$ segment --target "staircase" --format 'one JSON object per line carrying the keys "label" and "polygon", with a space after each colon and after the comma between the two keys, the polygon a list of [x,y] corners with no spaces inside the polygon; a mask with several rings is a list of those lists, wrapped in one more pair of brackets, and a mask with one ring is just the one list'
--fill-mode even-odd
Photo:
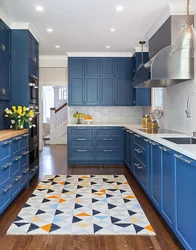
{"label": "staircase", "polygon": [[54,94],[55,100],[54,104],[55,106],[54,108],[50,108],[50,134],[43,138],[46,145],[47,144],[67,144],[67,108],[68,110],[67,103],[67,91],[66,87],[62,86],[60,87],[54,87]]}

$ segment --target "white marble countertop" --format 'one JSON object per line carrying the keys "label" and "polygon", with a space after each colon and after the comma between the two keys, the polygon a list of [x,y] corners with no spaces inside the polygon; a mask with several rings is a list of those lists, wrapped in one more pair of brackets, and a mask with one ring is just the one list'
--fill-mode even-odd
{"label": "white marble countertop", "polygon": [[120,127],[124,127],[132,131],[145,137],[163,145],[164,146],[170,148],[175,151],[177,152],[193,159],[196,160],[196,144],[191,145],[183,144],[177,144],[166,140],[161,137],[190,137],[190,135],[185,134],[177,132],[165,134],[161,133],[162,134],[149,134],[140,130],[138,130],[142,128],[140,124],[89,124],[91,125],[83,124],[80,125],[76,124],[68,124],[68,127],[73,127],[80,126],[87,127],[94,126],[113,127],[111,126]]}

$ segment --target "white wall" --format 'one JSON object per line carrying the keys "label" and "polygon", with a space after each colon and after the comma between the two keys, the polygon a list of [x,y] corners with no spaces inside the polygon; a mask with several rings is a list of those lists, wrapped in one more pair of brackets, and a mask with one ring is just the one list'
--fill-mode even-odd
{"label": "white wall", "polygon": [[[142,107],[113,107],[102,107],[98,106],[86,107],[81,107],[77,106],[79,107],[68,107],[68,123],[74,124],[77,122],[77,118],[73,118],[73,114],[77,111],[80,113],[84,113],[92,116],[93,118],[93,122],[91,123],[102,124],[136,124],[141,123],[142,114],[143,112]],[[85,121],[81,119],[81,122],[85,123]]]}

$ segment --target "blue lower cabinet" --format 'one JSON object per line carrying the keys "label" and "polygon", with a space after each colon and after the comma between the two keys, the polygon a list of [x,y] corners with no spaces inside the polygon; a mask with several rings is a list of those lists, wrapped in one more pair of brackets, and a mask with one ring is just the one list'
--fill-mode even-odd
{"label": "blue lower cabinet", "polygon": [[0,213],[2,213],[7,207],[11,202],[12,200],[12,184],[10,180],[9,182],[5,183],[5,184],[0,186],[1,187],[0,190]]}
{"label": "blue lower cabinet", "polygon": [[134,156],[134,161],[135,175],[138,180],[143,188],[147,193],[148,190],[148,171],[146,166],[135,157]]}
{"label": "blue lower cabinet", "polygon": [[196,161],[190,159],[184,156],[177,154],[175,162],[175,196],[175,231],[177,236],[181,242],[187,250],[192,250],[196,249],[195,225],[196,221],[196,201],[195,197],[196,189],[196,183],[195,179],[196,173]]}
{"label": "blue lower cabinet", "polygon": [[94,128],[92,127],[85,127],[81,126],[83,127],[77,126],[79,127],[68,127],[68,139],[75,138],[83,139],[89,137],[93,137],[94,135]]}
{"label": "blue lower cabinet", "polygon": [[82,163],[82,161],[93,161],[95,159],[94,154],[94,149],[77,149],[73,149],[69,151],[68,154],[69,161],[78,162],[78,160],[81,165]]}
{"label": "blue lower cabinet", "polygon": [[12,165],[12,161],[10,160],[7,160],[0,162],[0,185],[4,186],[5,184],[6,186],[6,183],[11,181],[12,177],[12,171],[11,167]]}
{"label": "blue lower cabinet", "polygon": [[2,142],[0,142],[0,160],[6,160],[10,158],[11,154],[11,146],[12,140],[10,139]]}
{"label": "blue lower cabinet", "polygon": [[122,128],[118,127],[113,127],[107,126],[109,127],[105,126],[107,127],[96,127],[95,134],[95,136],[99,137],[100,136],[121,136],[122,134]]}
{"label": "blue lower cabinet", "polygon": [[128,163],[127,158],[127,136],[128,138],[127,134],[128,132],[124,127],[123,129],[123,160],[126,165],[127,165],[127,161]]}
{"label": "blue lower cabinet", "polygon": [[162,188],[161,186],[162,194],[162,200],[161,211],[162,215],[167,222],[170,227],[173,228],[174,226],[174,177],[175,173],[174,168],[174,162],[175,158],[174,157],[174,153],[171,149],[164,147],[160,146],[162,158],[162,172],[161,177],[162,175]]}
{"label": "blue lower cabinet", "polygon": [[21,191],[28,184],[29,180],[29,162],[28,139],[28,134],[18,136],[2,142],[0,142],[0,214],[5,210],[12,201]]}
{"label": "blue lower cabinet", "polygon": [[106,137],[102,138],[98,137],[96,138],[95,143],[96,148],[102,149],[105,148],[119,148],[121,138],[117,137],[113,137],[115,136],[111,137]]}
{"label": "blue lower cabinet", "polygon": [[155,206],[160,210],[161,208],[161,150],[159,147],[160,145],[154,142],[152,142],[151,147],[151,176],[150,180],[151,184],[151,198]]}
{"label": "blue lower cabinet", "polygon": [[29,171],[29,182],[34,176],[39,174],[39,162],[36,162],[38,163],[34,165]]}
{"label": "blue lower cabinet", "polygon": [[20,171],[17,175],[16,173],[14,177],[13,176],[12,191],[12,198],[14,198],[18,195],[21,190],[21,181],[22,175]]}
{"label": "blue lower cabinet", "polygon": [[94,147],[94,140],[91,136],[90,138],[88,137],[84,138],[72,138],[69,142],[69,147],[73,149],[74,148],[89,148],[87,149],[91,148],[90,149]]}
{"label": "blue lower cabinet", "polygon": [[121,150],[119,149],[97,149],[96,152],[96,159],[98,162],[102,162],[107,161],[114,163],[115,161],[119,162],[117,161],[122,161],[122,157]]}

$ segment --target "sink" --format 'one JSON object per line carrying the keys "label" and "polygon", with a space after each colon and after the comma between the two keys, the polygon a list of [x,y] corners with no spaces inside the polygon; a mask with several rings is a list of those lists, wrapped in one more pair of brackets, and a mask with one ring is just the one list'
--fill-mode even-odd
{"label": "sink", "polygon": [[163,137],[161,138],[177,144],[196,144],[196,138],[190,138],[192,137],[188,138],[163,138]]}

